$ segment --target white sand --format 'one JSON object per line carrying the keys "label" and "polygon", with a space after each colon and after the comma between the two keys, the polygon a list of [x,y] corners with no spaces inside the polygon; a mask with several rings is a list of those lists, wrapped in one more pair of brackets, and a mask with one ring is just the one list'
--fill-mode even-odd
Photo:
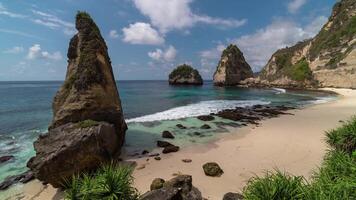
{"label": "white sand", "polygon": [[[259,127],[248,127],[230,130],[235,133],[225,137],[213,143],[185,148],[178,152],[168,155],[162,155],[162,160],[158,161],[151,159],[148,161],[144,158],[137,160],[138,166],[146,165],[144,169],[135,170],[134,175],[136,180],[135,185],[139,190],[142,193],[148,190],[151,182],[154,178],[161,178],[168,179],[172,178],[174,173],[189,174],[193,176],[193,183],[202,193],[205,198],[213,200],[218,200],[222,199],[223,195],[228,192],[240,192],[250,177],[256,174],[261,175],[266,170],[272,170],[276,168],[287,171],[295,175],[302,175],[306,177],[310,177],[312,170],[317,169],[321,162],[327,148],[324,141],[325,131],[337,127],[342,123],[338,120],[346,120],[356,113],[356,91],[345,89],[328,89],[336,92],[342,95],[338,100],[331,102],[308,107],[304,109],[292,111],[293,115],[284,115],[278,118],[269,119],[262,122]],[[46,200],[51,199],[60,199],[62,194],[48,185],[46,189],[36,180],[24,186],[22,196],[26,199]],[[214,178],[205,176],[202,168],[203,164],[211,161],[219,163],[225,173],[220,178]],[[181,159],[192,159],[192,163],[183,163]]]}

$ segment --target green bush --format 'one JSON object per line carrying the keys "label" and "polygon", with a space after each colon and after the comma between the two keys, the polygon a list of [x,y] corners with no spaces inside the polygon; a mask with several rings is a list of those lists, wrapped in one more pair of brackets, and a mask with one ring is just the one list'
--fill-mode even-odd
{"label": "green bush", "polygon": [[275,172],[267,172],[264,177],[254,177],[250,179],[247,186],[245,187],[243,192],[245,199],[250,200],[282,200],[299,199],[303,199],[303,195],[304,187],[303,177],[295,176],[291,176],[287,174],[277,171]]}
{"label": "green bush", "polygon": [[305,196],[305,199],[326,200],[356,199],[356,157],[350,157],[347,153],[335,150],[328,153],[325,158],[324,162],[318,172],[314,174],[313,180],[308,189]]}
{"label": "green bush", "polygon": [[79,199],[84,200],[96,200],[100,199],[115,200],[137,200],[139,195],[136,189],[131,185],[133,184],[132,169],[127,167],[123,167],[112,163],[109,165],[105,165],[94,174],[95,175],[84,174],[80,176],[75,176],[70,180],[66,181],[65,199],[70,200],[75,200]]}
{"label": "green bush", "polygon": [[329,145],[337,150],[343,151],[350,154],[356,150],[356,116],[349,121],[344,124],[340,127],[336,129],[327,132],[326,137],[327,135],[327,142]]}
{"label": "green bush", "polygon": [[289,68],[288,71],[288,75],[294,80],[299,81],[310,80],[312,77],[312,72],[309,67],[309,65],[306,59],[304,58],[303,58],[294,65]]}
{"label": "green bush", "polygon": [[86,120],[79,122],[78,122],[77,126],[80,128],[86,128],[94,126],[96,126],[100,123],[99,122],[92,120],[88,119],[90,120]]}

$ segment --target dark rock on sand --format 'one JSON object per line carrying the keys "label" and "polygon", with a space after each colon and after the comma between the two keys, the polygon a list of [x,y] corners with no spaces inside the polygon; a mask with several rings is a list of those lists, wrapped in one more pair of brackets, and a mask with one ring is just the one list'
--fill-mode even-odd
{"label": "dark rock on sand", "polygon": [[191,163],[193,161],[190,159],[182,159],[182,162],[187,163]]}
{"label": "dark rock on sand", "polygon": [[204,173],[208,176],[216,177],[220,177],[224,172],[223,171],[217,163],[213,162],[210,162],[203,165],[203,167]]}
{"label": "dark rock on sand", "polygon": [[4,190],[17,183],[26,183],[34,179],[34,176],[32,172],[30,171],[28,171],[21,174],[13,176],[7,177],[4,181],[0,183],[0,190]]}
{"label": "dark rock on sand", "polygon": [[144,155],[148,154],[150,152],[146,150],[143,150],[141,154]]}
{"label": "dark rock on sand", "polygon": [[243,195],[242,195],[238,193],[233,193],[229,192],[231,193],[226,193],[223,198],[223,200],[242,200],[244,199]]}
{"label": "dark rock on sand", "polygon": [[202,125],[200,128],[203,129],[211,129],[211,126],[207,124]]}
{"label": "dark rock on sand", "polygon": [[215,119],[214,116],[208,115],[204,115],[196,117],[200,120],[205,121],[213,121]]}
{"label": "dark rock on sand", "polygon": [[157,141],[157,147],[159,147],[163,148],[169,146],[174,146],[174,145],[168,142],[164,141]]}
{"label": "dark rock on sand", "polygon": [[162,133],[162,137],[165,138],[170,139],[174,139],[175,138],[173,134],[169,131],[163,131]]}
{"label": "dark rock on sand", "polygon": [[192,177],[189,175],[180,175],[164,183],[162,188],[148,192],[144,194],[140,197],[140,200],[201,200],[203,199],[200,191],[192,185]]}
{"label": "dark rock on sand", "polygon": [[173,146],[168,146],[163,149],[162,153],[165,154],[166,154],[179,151],[180,147],[179,149],[179,146],[171,145]]}
{"label": "dark rock on sand", "polygon": [[1,156],[0,159],[0,164],[4,163],[13,159],[14,159],[14,156],[10,155],[6,155],[8,156]]}
{"label": "dark rock on sand", "polygon": [[153,180],[150,186],[150,190],[152,190],[150,191],[160,189],[162,188],[164,183],[165,183],[165,180],[160,178],[157,178]]}
{"label": "dark rock on sand", "polygon": [[158,161],[161,160],[161,157],[158,156],[156,157],[153,158]]}

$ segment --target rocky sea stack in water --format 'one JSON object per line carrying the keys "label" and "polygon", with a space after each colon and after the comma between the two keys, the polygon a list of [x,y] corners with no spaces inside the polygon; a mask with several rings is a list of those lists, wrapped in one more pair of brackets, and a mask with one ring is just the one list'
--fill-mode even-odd
{"label": "rocky sea stack in water", "polygon": [[202,78],[197,70],[192,68],[191,66],[184,64],[179,66],[172,71],[169,76],[169,84],[172,85],[201,85],[204,83],[203,82]]}
{"label": "rocky sea stack in water", "polygon": [[55,187],[60,187],[64,179],[68,179],[74,174],[84,171],[95,169],[102,163],[109,161],[120,154],[120,150],[123,143],[127,127],[123,116],[121,104],[105,42],[101,35],[98,27],[88,14],[84,12],[78,12],[76,19],[76,27],[78,32],[70,41],[68,52],[68,65],[66,79],[63,85],[57,93],[54,99],[53,106],[54,117],[48,133],[40,137],[34,144],[36,156],[30,159],[27,165],[34,173],[36,177],[40,180],[51,184]]}
{"label": "rocky sea stack in water", "polygon": [[281,49],[274,53],[269,61],[260,74],[259,78],[246,80],[243,84],[273,87],[298,88],[329,87],[356,88],[356,0],[341,0],[335,4],[332,14],[328,21],[314,38],[300,42],[291,47]]}
{"label": "rocky sea stack in water", "polygon": [[214,85],[221,86],[229,86],[236,85],[241,81],[247,78],[253,77],[253,73],[250,66],[246,61],[244,57],[242,52],[240,50],[236,45],[230,44],[223,52],[215,73],[214,74],[213,81],[214,79]]}

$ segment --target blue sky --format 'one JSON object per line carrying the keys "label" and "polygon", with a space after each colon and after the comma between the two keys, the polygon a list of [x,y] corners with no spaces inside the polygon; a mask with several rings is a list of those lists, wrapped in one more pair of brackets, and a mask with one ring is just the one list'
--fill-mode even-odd
{"label": "blue sky", "polygon": [[77,11],[82,10],[89,12],[100,28],[101,32],[107,43],[116,79],[121,80],[164,80],[176,65],[184,63],[190,64],[199,70],[204,79],[211,79],[223,48],[230,43],[237,44],[242,51],[254,71],[259,71],[266,63],[275,50],[314,36],[326,21],[336,0],[270,0],[266,1],[256,0],[119,0],[63,0],[59,1],[51,0],[0,0],[0,81],[19,80],[64,80],[67,63],[66,56],[69,40],[76,32],[74,25],[74,18]]}

